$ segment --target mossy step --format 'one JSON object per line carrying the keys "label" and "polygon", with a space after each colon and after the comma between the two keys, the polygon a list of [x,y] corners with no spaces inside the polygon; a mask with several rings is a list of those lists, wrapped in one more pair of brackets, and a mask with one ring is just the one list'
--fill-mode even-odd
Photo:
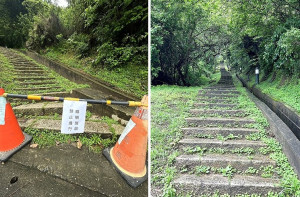
{"label": "mossy step", "polygon": [[199,97],[208,98],[222,98],[220,99],[227,98],[236,98],[237,96],[238,95],[228,94],[205,94],[199,93],[198,95]]}
{"label": "mossy step", "polygon": [[36,81],[34,82],[20,82],[19,84],[23,86],[38,85],[45,85],[54,84],[57,82],[53,81]]}
{"label": "mossy step", "polygon": [[182,131],[184,135],[188,136],[203,135],[210,135],[215,136],[219,135],[223,136],[227,136],[231,134],[235,135],[236,136],[240,135],[240,136],[244,137],[247,135],[254,133],[259,132],[259,131],[255,129],[243,128],[228,128],[210,127],[192,127],[190,128],[182,128]]}
{"label": "mossy step", "polygon": [[41,70],[41,68],[36,66],[32,66],[24,67],[25,66],[20,67],[22,66],[18,67],[14,66],[14,69],[15,71],[24,70],[22,71],[27,70],[25,71],[30,70]]}
{"label": "mossy step", "polygon": [[[13,108],[14,112],[17,116],[29,116],[27,115],[36,116],[42,116],[58,114],[62,115],[63,103],[63,102],[41,102],[37,103],[23,105],[20,105],[16,107]],[[87,110],[90,110],[91,106],[89,104],[87,107]]]}
{"label": "mossy step", "polygon": [[39,81],[46,80],[55,80],[55,78],[49,77],[22,77],[18,76],[17,75],[16,80],[21,81],[26,81],[41,80]]}
{"label": "mossy step", "polygon": [[191,109],[190,112],[192,115],[197,116],[207,116],[205,115],[214,116],[224,116],[229,117],[227,116],[234,117],[245,117],[246,115],[245,111],[241,110],[230,110],[208,109]]}
{"label": "mossy step", "polygon": [[214,126],[212,125],[224,126],[228,125],[243,126],[249,124],[255,123],[255,121],[251,119],[239,118],[205,118],[189,117],[191,118],[186,118],[186,120],[189,125],[193,124],[193,126],[197,125],[198,126]]}
{"label": "mossy step", "polygon": [[[97,134],[101,136],[103,138],[110,138],[112,135],[111,129],[114,129],[116,134],[120,135],[124,129],[124,127],[118,124],[114,124],[110,127],[107,123],[102,122],[98,122],[86,121],[85,124],[85,128],[84,133],[87,134]],[[29,127],[30,128],[40,130],[47,130],[55,132],[60,132],[61,130],[61,120],[57,120],[39,119],[18,119],[21,128],[24,129]]]}
{"label": "mossy step", "polygon": [[40,69],[26,70],[19,70],[15,69],[16,73],[21,73],[19,74],[26,73],[31,73],[29,74],[34,73],[42,73],[40,74],[45,73],[45,71]]}
{"label": "mossy step", "polygon": [[273,159],[272,161],[268,156],[262,155],[252,155],[254,156],[250,158],[247,156],[243,156],[235,154],[212,154],[204,155],[200,156],[199,154],[195,154],[191,155],[181,155],[176,158],[175,163],[176,167],[179,168],[185,167],[190,169],[191,168],[202,165],[217,168],[225,168],[229,165],[238,170],[244,172],[250,167],[252,167],[258,170],[262,167],[271,166],[276,167],[276,163]]}
{"label": "mossy step", "polygon": [[202,89],[205,90],[234,90],[232,91],[236,90],[236,87],[224,87],[212,86],[210,87],[206,87]]}
{"label": "mossy step", "polygon": [[201,93],[212,94],[240,94],[240,92],[239,91],[229,90],[205,90],[201,91]]}
{"label": "mossy step", "polygon": [[228,99],[229,98],[225,99],[208,99],[198,98],[197,101],[199,103],[216,103],[231,104],[239,102],[235,99],[230,98]]}
{"label": "mossy step", "polygon": [[181,149],[188,147],[192,147],[211,148],[221,148],[228,149],[247,148],[252,148],[256,150],[257,150],[262,147],[266,147],[266,146],[263,142],[259,141],[241,140],[230,140],[224,141],[216,139],[199,139],[191,138],[187,138],[179,141],[179,145]]}
{"label": "mossy step", "polygon": [[36,93],[32,95],[46,96],[61,97],[67,97],[71,96],[71,93],[66,91],[63,91],[59,92],[54,92],[40,93]]}
{"label": "mossy step", "polygon": [[279,180],[270,178],[265,178],[254,176],[250,176],[236,175],[230,179],[221,175],[205,175],[201,176],[184,174],[175,179],[172,183],[176,189],[176,193],[184,195],[188,194],[193,196],[206,195],[212,195],[218,191],[218,194],[228,194],[232,196],[237,195],[248,194],[254,194],[267,195],[271,191],[275,192],[279,192],[282,190],[279,186]]}
{"label": "mossy step", "polygon": [[233,84],[229,85],[223,84],[224,85],[221,84],[217,84],[213,86],[208,87],[211,88],[236,88]]}
{"label": "mossy step", "polygon": [[236,108],[239,106],[236,104],[227,104],[211,103],[195,103],[194,106],[196,107],[200,107],[215,108]]}
{"label": "mossy step", "polygon": [[47,86],[45,87],[29,87],[19,88],[15,88],[15,90],[20,91],[32,91],[45,90],[49,90],[53,89],[53,90],[62,88],[58,86],[47,87]]}

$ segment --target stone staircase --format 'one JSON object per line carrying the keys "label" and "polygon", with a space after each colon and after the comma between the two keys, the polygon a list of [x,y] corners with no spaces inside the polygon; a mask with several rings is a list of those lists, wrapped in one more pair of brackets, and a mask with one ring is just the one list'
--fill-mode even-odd
{"label": "stone staircase", "polygon": [[190,113],[191,117],[185,119],[188,127],[182,129],[184,137],[179,142],[179,149],[182,154],[175,159],[175,165],[179,173],[172,182],[177,194],[197,196],[201,195],[226,194],[232,195],[243,194],[253,194],[266,195],[270,191],[280,192],[279,181],[275,174],[267,178],[263,178],[261,169],[266,168],[272,168],[276,167],[275,161],[271,160],[268,155],[263,155],[258,150],[267,146],[261,141],[253,141],[245,139],[245,136],[259,131],[250,127],[255,121],[248,118],[247,112],[239,108],[238,101],[239,91],[236,90],[230,74],[226,70],[221,68],[221,79],[216,85],[206,88],[199,92],[198,99]]}
{"label": "stone staircase", "polygon": [[[78,142],[73,142],[61,143],[56,141],[54,146],[42,148],[32,148],[28,145],[14,155],[6,162],[0,165],[0,196],[104,196],[124,196],[124,194],[136,197],[147,196],[148,191],[147,182],[143,183],[140,187],[134,189],[129,186],[101,153],[95,153],[90,150],[88,146],[78,147]],[[5,55],[6,57],[14,67],[16,87],[12,92],[7,93],[30,94],[49,96],[72,97],[104,99],[113,99],[111,96],[98,91],[92,95],[88,88],[73,89],[72,91],[78,93],[74,95],[59,85],[55,75],[49,74],[51,69],[41,66],[10,49],[0,47],[0,53]],[[30,130],[40,134],[44,138],[49,137],[41,133],[47,130],[49,134],[56,132],[60,132],[63,103],[59,102],[33,101],[8,98],[8,100],[12,105],[22,130],[27,132]],[[125,107],[117,106],[109,106],[97,105],[97,109],[94,105],[88,105],[87,109],[89,112],[86,118],[85,133],[71,136],[75,138],[83,136],[93,140],[95,135],[107,138],[102,141],[108,142],[110,138],[115,138],[114,133],[120,135],[123,130],[126,123],[120,124],[111,120],[105,121],[100,114],[116,114],[124,119],[132,115],[133,108],[129,109]],[[97,144],[98,148],[104,144]],[[17,181],[12,184],[13,179]],[[88,97],[86,92],[89,92]]]}
{"label": "stone staircase", "polygon": [[[31,94],[48,96],[69,97],[73,95],[68,91],[59,85],[56,79],[48,68],[44,66],[44,67],[10,49],[4,48],[0,48],[0,52],[7,58],[14,67],[15,79],[17,86],[13,91],[8,93]],[[52,102],[40,101],[34,102],[27,100],[8,98],[8,101],[12,103],[14,111],[18,118],[19,123],[22,129],[26,129],[28,127],[39,130],[50,130],[56,132],[60,132],[61,124],[61,118],[63,103],[61,102]],[[112,130],[114,130],[117,135],[120,135],[124,128],[124,126],[117,124],[109,125],[103,121],[99,115],[93,114],[93,117],[87,120],[86,121],[85,134],[97,134],[104,138],[108,138],[112,137]],[[91,112],[96,110],[89,104],[87,109]],[[99,93],[104,98],[109,97]],[[57,119],[53,119],[55,115]]]}

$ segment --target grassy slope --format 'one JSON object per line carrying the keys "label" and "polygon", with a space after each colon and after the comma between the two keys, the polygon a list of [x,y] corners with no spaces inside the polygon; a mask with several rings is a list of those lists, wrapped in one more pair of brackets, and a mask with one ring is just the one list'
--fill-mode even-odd
{"label": "grassy slope", "polygon": [[[282,73],[278,73],[274,81],[272,83],[271,80],[273,74],[270,75],[267,80],[262,82],[259,85],[255,86],[262,90],[262,92],[267,94],[273,98],[275,100],[283,103],[295,110],[299,115],[300,113],[300,88],[299,83],[300,85],[300,79],[293,78],[287,77],[287,78],[284,84],[281,84],[281,82],[283,75]],[[255,77],[253,74],[250,79],[250,83],[252,86],[255,82]],[[244,74],[243,77],[244,79],[248,79],[247,78]],[[261,74],[260,79],[262,76]]]}
{"label": "grassy slope", "polygon": [[151,179],[153,188],[163,189],[164,196],[171,196],[175,193],[170,184],[174,177],[176,169],[172,166],[174,160],[179,153],[174,148],[177,143],[182,137],[181,129],[185,124],[185,119],[188,115],[189,110],[193,104],[200,88],[198,87],[193,87],[163,86],[151,87]]}
{"label": "grassy slope", "polygon": [[62,53],[58,50],[54,48],[49,48],[45,54],[45,56],[53,60],[61,62],[68,66],[79,69],[100,79],[111,84],[124,91],[136,95],[137,97],[141,97],[146,94],[147,94],[148,90],[148,69],[146,65],[131,65],[125,68],[116,68],[112,70],[109,70],[105,68],[101,68],[100,66],[96,68],[92,67],[92,57],[88,58],[78,59],[74,54],[70,52],[66,53]]}

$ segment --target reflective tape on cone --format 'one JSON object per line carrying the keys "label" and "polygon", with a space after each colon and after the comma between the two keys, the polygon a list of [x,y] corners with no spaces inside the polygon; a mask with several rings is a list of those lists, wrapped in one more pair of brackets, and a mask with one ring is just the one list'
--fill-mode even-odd
{"label": "reflective tape on cone", "polygon": [[136,177],[143,177],[146,173],[145,160],[146,162],[147,139],[147,132],[143,125],[142,119],[132,116],[131,120],[136,124],[128,134],[124,138],[120,144],[118,141],[111,151],[111,157],[115,164],[119,167],[122,172],[131,176]]}

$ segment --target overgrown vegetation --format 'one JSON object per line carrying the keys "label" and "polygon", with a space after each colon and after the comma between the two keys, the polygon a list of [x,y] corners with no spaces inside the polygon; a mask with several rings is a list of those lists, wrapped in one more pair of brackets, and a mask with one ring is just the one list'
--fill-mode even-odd
{"label": "overgrown vegetation", "polygon": [[300,64],[300,2],[297,0],[264,0],[260,1],[254,0],[244,1],[236,0],[226,1],[218,0],[212,1],[208,0],[200,1],[179,1],[175,0],[169,1],[163,1],[153,0],[152,5],[152,78],[153,84],[159,84],[164,83],[182,85],[194,85],[200,83],[196,80],[201,76],[207,75],[215,70],[216,62],[225,62],[229,67],[247,73],[252,73],[257,66],[264,71],[266,76],[274,72],[281,71],[290,76],[294,75],[299,78]]}
{"label": "overgrown vegetation", "polygon": [[181,129],[185,123],[185,119],[188,115],[188,111],[192,106],[199,91],[199,87],[195,87],[187,88],[175,86],[160,86],[152,87],[151,107],[152,114],[151,115],[151,183],[152,191],[155,191],[155,188],[163,189],[163,196],[174,196],[175,192],[172,187],[171,182],[173,180],[176,170],[173,165],[174,159],[179,155],[178,151],[174,148],[177,143],[182,137]]}
{"label": "overgrown vegetation", "polygon": [[13,71],[13,66],[4,55],[0,54],[0,71],[1,69],[0,76],[0,87],[4,88],[5,86],[5,91],[9,92],[14,90],[15,89],[17,85],[14,80],[15,75]]}
{"label": "overgrown vegetation", "polygon": [[189,1],[180,1],[174,0],[168,1],[164,0],[162,1],[154,0],[152,3],[152,43],[151,51],[152,57],[151,61],[152,81],[153,85],[160,84],[172,84],[188,86],[202,84],[201,78],[208,78],[215,72],[217,63],[223,60],[219,56],[227,44],[228,37],[218,24],[212,23],[209,17],[206,4],[195,0]]}
{"label": "overgrown vegetation", "polygon": [[[260,83],[254,86],[259,89],[264,93],[272,97],[273,100],[281,102],[293,109],[299,114],[300,114],[300,101],[299,97],[300,93],[299,82],[300,84],[300,79],[295,75],[292,77],[290,77],[282,71],[277,71],[275,74],[274,70],[271,75],[268,76],[270,77],[264,78],[264,74],[260,75]],[[250,74],[248,84],[252,87],[255,83],[255,74]],[[248,79],[248,75],[242,74],[243,79]]]}
{"label": "overgrown vegetation", "polygon": [[66,8],[58,7],[49,0],[3,0],[0,4],[0,10],[2,15],[0,21],[1,28],[0,33],[0,45],[11,47],[24,47],[52,57],[63,57],[55,60],[60,60],[70,66],[74,66],[73,62],[79,63],[81,70],[88,71],[96,76],[109,83],[112,81],[115,86],[139,96],[147,93],[147,70],[148,14],[148,0],[139,1],[135,0],[123,1],[119,0],[110,2],[105,0],[99,0],[95,1],[89,0],[69,0]]}
{"label": "overgrown vegetation", "polygon": [[283,152],[282,153],[282,148],[280,144],[273,138],[269,137],[266,131],[269,125],[266,119],[261,112],[250,99],[247,95],[246,91],[237,80],[235,77],[235,84],[237,88],[241,93],[239,100],[240,106],[244,109],[249,112],[250,116],[249,117],[255,120],[256,124],[252,126],[259,130],[259,136],[255,136],[255,140],[259,139],[263,141],[267,146],[267,148],[259,149],[260,153],[265,154],[270,154],[270,158],[276,161],[276,167],[275,169],[268,167],[262,168],[263,172],[262,177],[269,177],[275,172],[281,177],[280,183],[284,190],[280,193],[275,195],[275,193],[269,196],[296,196],[300,195],[300,182],[297,177],[293,169],[289,163],[287,158]]}

